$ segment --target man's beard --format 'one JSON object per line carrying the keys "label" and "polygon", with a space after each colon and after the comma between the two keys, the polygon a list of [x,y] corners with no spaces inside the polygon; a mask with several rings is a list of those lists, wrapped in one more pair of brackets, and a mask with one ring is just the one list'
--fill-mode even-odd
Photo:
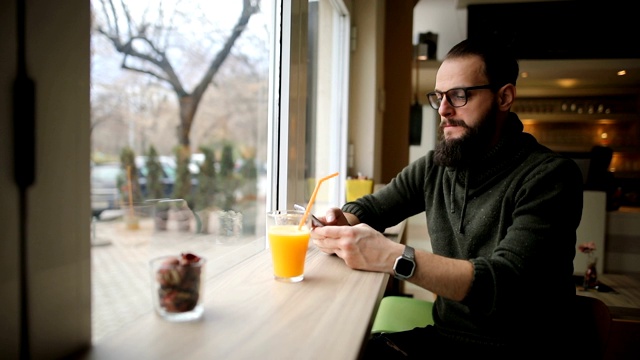
{"label": "man's beard", "polygon": [[434,153],[434,161],[437,165],[462,168],[467,167],[485,153],[490,142],[495,133],[496,127],[496,120],[497,106],[494,104],[481,121],[476,126],[472,127],[460,120],[450,120],[449,122],[455,125],[467,129],[466,134],[456,139],[447,140],[444,136],[441,124],[441,139],[436,145]]}

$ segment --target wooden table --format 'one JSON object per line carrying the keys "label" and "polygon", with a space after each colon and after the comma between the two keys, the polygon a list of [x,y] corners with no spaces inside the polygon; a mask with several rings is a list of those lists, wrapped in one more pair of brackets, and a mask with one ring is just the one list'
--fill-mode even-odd
{"label": "wooden table", "polygon": [[584,291],[577,287],[576,293],[580,295],[598,298],[609,306],[613,319],[629,318],[630,317],[640,321],[640,277],[633,276],[625,274],[602,274],[598,276],[599,281],[613,289],[613,292],[599,292],[595,290]]}
{"label": "wooden table", "polygon": [[600,282],[612,288],[615,292],[599,292],[591,289],[587,291],[577,289],[576,294],[584,296],[594,297],[603,301],[609,308],[612,320],[609,332],[609,339],[604,359],[638,359],[638,344],[640,340],[640,277],[623,274],[602,274],[597,277]]}
{"label": "wooden table", "polygon": [[[170,323],[151,313],[140,318],[133,325],[95,344],[85,358],[92,359],[166,359],[170,358],[213,359],[357,359],[365,340],[369,335],[373,319],[389,279],[388,274],[352,270],[345,265],[342,259],[324,254],[311,244],[306,258],[305,278],[301,283],[290,284],[274,280],[270,250],[262,251],[239,264],[208,280],[205,285],[204,300],[205,313],[201,321],[190,323]],[[404,223],[387,231],[389,238],[401,239],[404,229]]]}

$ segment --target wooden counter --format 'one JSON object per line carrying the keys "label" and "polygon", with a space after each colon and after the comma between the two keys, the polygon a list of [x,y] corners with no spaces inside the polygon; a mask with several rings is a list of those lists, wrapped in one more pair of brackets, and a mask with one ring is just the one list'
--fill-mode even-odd
{"label": "wooden counter", "polygon": [[601,283],[613,288],[614,292],[599,292],[595,290],[576,290],[578,295],[593,297],[597,298],[603,301],[609,308],[612,320],[609,332],[609,338],[605,354],[604,359],[629,360],[638,358],[638,345],[640,342],[640,277],[636,276],[619,274],[603,274],[598,276]]}
{"label": "wooden counter", "polygon": [[[293,284],[274,281],[270,250],[263,251],[207,281],[204,300],[205,313],[201,321],[190,323],[169,323],[152,313],[141,317],[132,325],[94,345],[85,359],[173,359],[177,358],[206,359],[358,359],[363,343],[369,335],[374,316],[389,279],[388,274],[352,270],[345,265],[342,259],[322,253],[311,243],[306,260],[304,281]],[[389,238],[401,239],[404,229],[404,223],[385,232]]]}
{"label": "wooden counter", "polygon": [[636,320],[640,321],[640,276],[636,276],[621,274],[604,274],[597,276],[600,282],[612,288],[614,292],[601,292],[594,290],[585,291],[580,288],[576,290],[576,294],[580,295],[598,298],[608,305],[614,319],[619,318],[628,318],[632,317]]}

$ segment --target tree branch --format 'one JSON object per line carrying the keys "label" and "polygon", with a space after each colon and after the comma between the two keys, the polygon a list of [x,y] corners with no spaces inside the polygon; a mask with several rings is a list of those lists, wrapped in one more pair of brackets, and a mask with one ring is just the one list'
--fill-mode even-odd
{"label": "tree branch", "polygon": [[211,83],[214,76],[224,61],[229,55],[234,44],[244,30],[251,16],[259,11],[259,1],[251,0],[243,0],[243,10],[241,15],[230,36],[225,43],[223,47],[212,61],[207,71],[192,93],[196,104],[199,102],[209,83]]}

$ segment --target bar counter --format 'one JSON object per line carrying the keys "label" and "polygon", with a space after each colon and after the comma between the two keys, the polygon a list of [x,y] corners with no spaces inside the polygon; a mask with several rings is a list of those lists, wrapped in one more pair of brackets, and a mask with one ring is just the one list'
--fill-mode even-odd
{"label": "bar counter", "polygon": [[600,292],[592,289],[585,291],[577,288],[577,295],[594,297],[603,301],[609,308],[611,319],[609,334],[606,351],[604,359],[638,359],[638,345],[640,341],[640,277],[636,274],[603,274],[598,276],[600,282],[612,288],[614,291],[606,292]]}
{"label": "bar counter", "polygon": [[609,308],[614,319],[623,319],[631,317],[636,321],[640,321],[640,275],[622,274],[603,274],[598,276],[599,281],[614,290],[613,291],[601,292],[591,289],[585,291],[580,287],[575,290],[578,295],[594,297],[603,301]]}
{"label": "bar counter", "polygon": [[[204,284],[204,317],[199,321],[188,323],[173,323],[165,321],[154,313],[147,314],[114,335],[107,337],[94,345],[84,358],[89,359],[167,359],[171,358],[212,359],[358,359],[364,341],[369,335],[373,319],[388,282],[389,274],[359,271],[348,268],[340,258],[324,254],[310,243],[305,266],[305,279],[299,283],[285,283],[274,280],[270,250],[266,249],[210,279]],[[388,237],[400,239],[404,230],[404,222],[386,232]]]}

